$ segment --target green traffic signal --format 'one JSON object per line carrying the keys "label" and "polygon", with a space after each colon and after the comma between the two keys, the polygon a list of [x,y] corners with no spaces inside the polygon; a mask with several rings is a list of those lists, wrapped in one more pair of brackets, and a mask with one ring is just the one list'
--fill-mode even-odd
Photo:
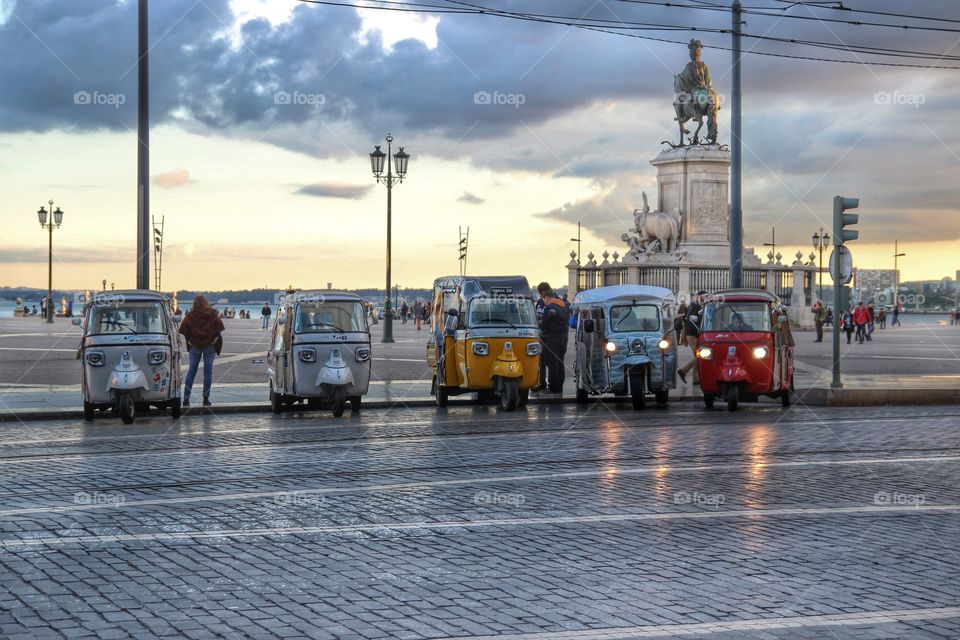
{"label": "green traffic signal", "polygon": [[842,246],[845,242],[858,239],[859,235],[859,231],[851,229],[844,229],[844,227],[856,224],[859,218],[858,214],[844,213],[848,209],[854,209],[859,207],[859,198],[852,198],[840,196],[835,196],[833,202],[833,242],[834,246]]}

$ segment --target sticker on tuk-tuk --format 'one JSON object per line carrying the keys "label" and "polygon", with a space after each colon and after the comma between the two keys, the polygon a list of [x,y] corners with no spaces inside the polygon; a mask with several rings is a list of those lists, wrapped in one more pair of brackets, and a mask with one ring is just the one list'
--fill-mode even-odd
{"label": "sticker on tuk-tuk", "polygon": [[166,391],[169,385],[169,378],[170,372],[168,368],[164,366],[152,368],[153,374],[151,388],[152,391],[162,393]]}
{"label": "sticker on tuk-tuk", "polygon": [[505,296],[513,294],[513,287],[490,287],[490,294],[493,296]]}
{"label": "sticker on tuk-tuk", "polygon": [[147,335],[126,335],[124,337],[125,341],[137,343],[149,342],[153,342],[157,339],[153,336]]}

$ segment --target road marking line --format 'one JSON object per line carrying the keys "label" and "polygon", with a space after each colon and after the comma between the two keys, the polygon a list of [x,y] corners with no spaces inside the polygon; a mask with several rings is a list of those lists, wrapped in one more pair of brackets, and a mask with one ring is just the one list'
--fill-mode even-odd
{"label": "road marking line", "polygon": [[757,468],[802,468],[828,466],[853,466],[879,464],[894,464],[952,462],[960,461],[960,456],[941,456],[892,459],[867,459],[778,462],[758,464],[692,465],[682,466],[656,465],[625,468],[612,472],[608,469],[598,470],[500,476],[475,477],[460,479],[360,485],[349,487],[333,487],[290,491],[284,490],[163,498],[100,504],[78,504],[44,507],[30,507],[0,511],[0,517],[16,516],[29,514],[80,511],[99,509],[121,509],[133,507],[208,502],[233,501],[266,498],[274,499],[283,496],[309,496],[425,489],[481,484],[603,477],[609,481],[619,476],[632,476],[656,473],[674,473],[716,471],[751,471]]}
{"label": "road marking line", "polygon": [[74,348],[52,348],[54,347],[46,348],[20,347],[0,347],[0,350],[7,351],[30,351],[53,352],[67,352],[76,353],[78,349]]}
{"label": "road marking line", "polygon": [[[604,640],[718,633],[729,633],[733,631],[753,631],[800,627],[889,624],[899,622],[922,621],[960,617],[960,607],[943,607],[924,609],[910,609],[802,616],[724,620],[702,623],[686,623],[598,629],[589,629],[577,631],[542,632],[496,635],[468,636],[469,640]],[[464,636],[457,636],[460,640],[464,640]]]}
{"label": "road marking line", "polygon": [[711,519],[854,514],[894,515],[951,512],[960,511],[960,504],[939,505],[904,505],[743,510],[577,516],[490,519],[435,522],[411,522],[301,527],[287,527],[186,532],[168,532],[90,536],[72,536],[0,541],[0,546],[10,549],[40,545],[52,545],[78,543],[154,541],[255,537],[336,533],[376,533],[385,531],[432,530],[505,526],[624,523],[625,522]]}

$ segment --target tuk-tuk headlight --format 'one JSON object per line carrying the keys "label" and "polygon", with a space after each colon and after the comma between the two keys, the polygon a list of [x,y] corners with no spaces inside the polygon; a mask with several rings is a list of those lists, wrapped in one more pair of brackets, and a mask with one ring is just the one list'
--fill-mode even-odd
{"label": "tuk-tuk headlight", "polygon": [[369,348],[358,348],[355,355],[357,362],[365,362],[369,360],[371,356],[371,352]]}
{"label": "tuk-tuk headlight", "polygon": [[86,353],[86,363],[92,366],[103,366],[105,362],[104,353],[97,351],[91,351]]}
{"label": "tuk-tuk headlight", "polygon": [[148,360],[149,364],[153,365],[160,364],[166,361],[167,355],[166,350],[151,350],[148,354]]}
{"label": "tuk-tuk headlight", "polygon": [[526,354],[529,356],[535,356],[541,354],[542,348],[540,343],[533,342],[527,344],[526,349]]}
{"label": "tuk-tuk headlight", "polygon": [[705,360],[709,360],[713,357],[713,352],[711,348],[704,346],[699,349],[696,354],[699,359]]}
{"label": "tuk-tuk headlight", "polygon": [[763,346],[758,346],[753,349],[753,356],[757,359],[763,359],[768,355],[768,351],[767,347]]}
{"label": "tuk-tuk headlight", "polygon": [[616,351],[617,347],[616,343],[611,340],[612,341],[607,341],[605,345],[605,349],[607,353],[612,353]]}
{"label": "tuk-tuk headlight", "polygon": [[630,346],[631,351],[637,353],[641,353],[641,354],[646,352],[646,348],[644,340],[641,338],[636,338],[631,341]]}
{"label": "tuk-tuk headlight", "polygon": [[310,348],[306,349],[302,349],[298,351],[298,356],[301,362],[311,363],[316,362],[317,356],[315,349]]}
{"label": "tuk-tuk headlight", "polygon": [[661,339],[658,343],[658,348],[663,351],[667,350],[670,346],[670,344],[669,340],[665,339]]}
{"label": "tuk-tuk headlight", "polygon": [[472,346],[472,351],[474,355],[485,356],[489,354],[489,344],[484,342],[474,342]]}

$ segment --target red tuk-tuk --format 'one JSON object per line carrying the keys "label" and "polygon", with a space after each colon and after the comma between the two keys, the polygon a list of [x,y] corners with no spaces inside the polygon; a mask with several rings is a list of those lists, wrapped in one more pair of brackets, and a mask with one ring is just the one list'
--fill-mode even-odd
{"label": "red tuk-tuk", "polygon": [[778,297],[768,291],[749,289],[731,289],[716,292],[707,297],[703,305],[696,351],[700,384],[706,407],[712,408],[716,397],[722,397],[726,400],[729,411],[735,411],[740,401],[755,401],[762,395],[780,399],[784,407],[789,407],[794,375],[793,349],[794,343],[787,318]]}

